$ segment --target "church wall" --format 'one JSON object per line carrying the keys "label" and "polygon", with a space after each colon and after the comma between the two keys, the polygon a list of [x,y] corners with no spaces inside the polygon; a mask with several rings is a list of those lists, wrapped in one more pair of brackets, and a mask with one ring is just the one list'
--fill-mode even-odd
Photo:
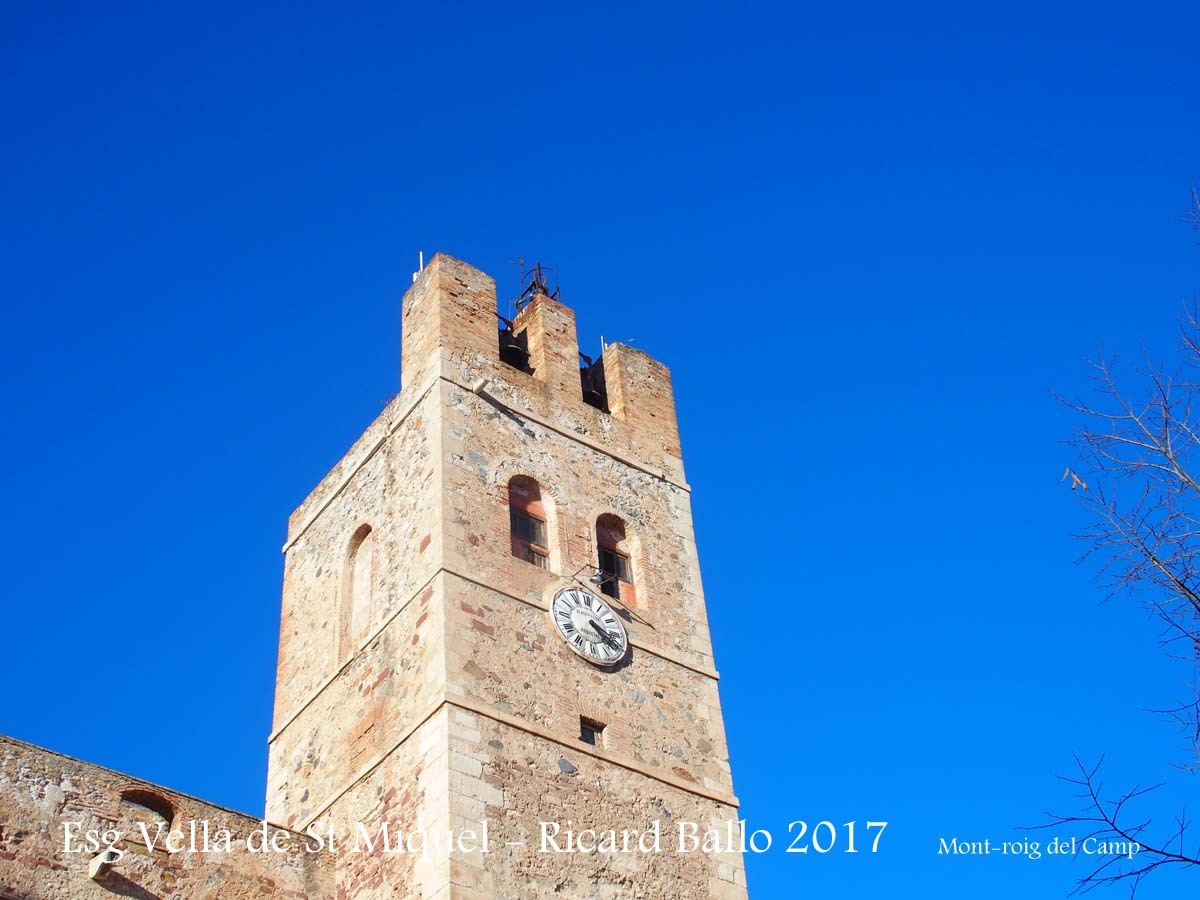
{"label": "church wall", "polygon": [[[0,736],[0,897],[31,900],[116,896],[189,900],[249,900],[267,895],[297,900],[332,897],[333,865],[327,854],[306,852],[302,836],[290,833],[279,842],[284,852],[248,853],[244,841],[262,825],[261,821],[94,765]],[[174,819],[167,826],[189,833],[191,823],[208,822],[214,848],[221,828],[230,831],[232,852],[168,852],[165,848],[148,851],[135,823],[142,820],[153,838],[156,822],[165,820],[146,809],[122,800],[122,792],[146,791],[169,803]],[[80,823],[73,835],[116,828],[125,838],[114,845],[126,852],[101,885],[88,877],[88,866],[97,852],[65,853],[64,823]]]}
{"label": "church wall", "polygon": [[289,827],[301,827],[337,798],[353,780],[405,738],[445,696],[444,622],[441,578],[435,578],[415,595],[339,672],[286,727],[271,740],[267,816]]}
{"label": "church wall", "polygon": [[274,726],[278,731],[307,704],[324,683],[335,676],[361,642],[343,636],[348,620],[342,608],[348,602],[346,577],[351,538],[362,525],[370,525],[373,545],[372,586],[369,637],[430,581],[440,564],[440,525],[437,476],[439,403],[436,392],[412,391],[390,406],[367,432],[374,453],[361,452],[356,467],[334,469],[343,482],[340,490],[324,492],[322,504],[307,510],[310,518],[293,518],[285,564]]}
{"label": "church wall", "polygon": [[[336,896],[361,900],[394,900],[401,897],[416,900],[441,900],[449,897],[449,855],[436,850],[425,852],[415,835],[448,835],[450,830],[450,783],[448,727],[449,709],[442,705],[413,731],[411,735],[349,786],[332,808],[318,817],[314,825],[322,834],[332,827],[336,837]],[[390,849],[384,852],[380,830],[386,822]],[[366,828],[366,839],[374,842],[374,852],[365,841],[358,823]]]}
{"label": "church wall", "polygon": [[[735,848],[716,853],[676,853],[678,822],[695,823],[702,832],[712,826],[724,834],[727,822],[738,820],[735,808],[649,779],[632,777],[625,768],[582,752],[576,752],[481,715],[457,709],[451,716],[450,755],[463,769],[451,783],[452,826],[467,829],[487,818],[491,850],[487,855],[460,852],[453,855],[451,876],[456,900],[512,897],[563,900],[745,900],[745,876],[740,852]],[[540,822],[558,823],[561,827],[646,830],[657,819],[661,824],[662,852],[570,854],[554,852],[549,844],[543,853]]]}
{"label": "church wall", "polygon": [[579,744],[581,716],[605,725],[600,752],[629,762],[646,773],[683,785],[699,787],[728,796],[733,792],[715,681],[708,677],[634,646],[626,661],[611,670],[602,670],[580,659],[559,639],[545,609],[469,581],[448,577],[446,591],[448,691],[450,699],[517,719],[570,744]]}
{"label": "church wall", "polygon": [[[538,480],[544,496],[552,504],[550,570],[568,578],[583,568],[596,566],[596,519],[606,512],[619,515],[625,523],[633,560],[638,617],[624,622],[634,640],[669,651],[690,665],[710,671],[714,666],[691,522],[690,499],[685,489],[532,419],[498,408],[451,383],[444,386],[446,566],[487,584],[504,585],[514,592],[541,600],[546,573],[511,555],[507,495],[508,480],[518,473]],[[594,570],[586,568],[578,574],[585,580]]]}

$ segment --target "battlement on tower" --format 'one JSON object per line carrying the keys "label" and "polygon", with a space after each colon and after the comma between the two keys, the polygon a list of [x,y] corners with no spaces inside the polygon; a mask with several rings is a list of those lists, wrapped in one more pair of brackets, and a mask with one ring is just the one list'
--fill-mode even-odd
{"label": "battlement on tower", "polygon": [[[266,816],[290,829],[350,829],[355,822],[384,818],[407,830],[494,827],[501,854],[380,855],[338,863],[337,891],[361,899],[387,896],[583,898],[622,892],[605,863],[563,861],[551,879],[540,857],[525,854],[531,822],[593,818],[616,824],[653,820],[666,804],[683,821],[725,823],[737,817],[669,371],[662,363],[626,345],[609,345],[597,360],[580,356],[574,315],[535,267],[511,320],[499,314],[494,279],[460,260],[438,253],[403,297],[402,389],[290,518],[285,560],[274,724],[270,739]],[[740,854],[734,851],[630,860],[644,895],[745,900]],[[612,599],[628,646],[611,669],[586,661],[553,622],[549,605],[566,588]]]}
{"label": "battlement on tower", "polygon": [[651,473],[682,484],[684,477],[671,377],[667,366],[641,351],[619,343],[609,344],[597,360],[581,356],[573,310],[547,293],[535,291],[511,322],[498,315],[496,284],[490,276],[462,261],[439,252],[420,273],[402,300],[402,379],[406,390],[439,376],[472,390],[517,413],[524,411],[552,426],[589,439],[645,467]]}

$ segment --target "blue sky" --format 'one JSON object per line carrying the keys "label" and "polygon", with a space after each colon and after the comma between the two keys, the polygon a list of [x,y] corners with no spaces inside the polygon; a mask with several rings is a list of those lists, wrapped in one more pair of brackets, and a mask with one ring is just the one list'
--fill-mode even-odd
{"label": "blue sky", "polygon": [[[630,339],[673,367],[738,795],[751,825],[783,832],[791,820],[889,820],[879,855],[765,855],[747,860],[752,897],[1063,897],[1080,867],[1060,860],[938,858],[938,837],[1002,838],[1073,801],[1054,775],[1107,749],[1112,784],[1169,780],[1175,797],[1196,800],[1196,781],[1171,774],[1184,749],[1168,725],[1143,711],[1178,698],[1180,673],[1162,660],[1144,614],[1103,598],[1070,535],[1085,524],[1060,478],[1072,421],[1050,394],[1086,388],[1085,357],[1105,350],[1170,354],[1179,304],[1200,287],[1200,249],[1180,217],[1199,178],[1197,7],[1185,4],[931,4],[566,6],[229,4],[217,6],[8,4],[0,16],[3,331],[5,639],[8,682],[0,731],[254,813],[262,810],[285,518],[398,388],[399,301],[420,250],[450,252],[496,275],[503,297],[516,294],[518,256],[554,264],[587,353],[607,339]],[[777,599],[791,609],[788,628],[771,627],[763,611]],[[1182,880],[1160,878],[1142,896],[1180,897]]]}

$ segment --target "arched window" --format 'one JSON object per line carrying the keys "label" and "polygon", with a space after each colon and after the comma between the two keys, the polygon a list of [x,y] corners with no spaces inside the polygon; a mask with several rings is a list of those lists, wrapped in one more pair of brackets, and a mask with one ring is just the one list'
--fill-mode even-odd
{"label": "arched window", "polygon": [[602,592],[629,605],[636,605],[632,566],[624,522],[617,515],[605,514],[598,518],[596,525],[597,565],[603,579],[600,585]]}
{"label": "arched window", "polygon": [[128,788],[120,792],[120,800],[122,805],[136,811],[140,815],[149,814],[162,820],[168,826],[173,822],[175,812],[174,807],[170,800],[156,792],[139,788]]}
{"label": "arched window", "polygon": [[515,556],[542,568],[546,568],[549,554],[547,518],[538,483],[527,476],[516,476],[509,481],[508,492],[510,515],[511,553]]}
{"label": "arched window", "polygon": [[350,541],[343,582],[341,620],[342,624],[341,655],[344,658],[350,655],[366,635],[371,624],[374,562],[375,534],[369,525],[364,524],[356,530]]}
{"label": "arched window", "polygon": [[134,848],[145,847],[140,830],[144,827],[148,838],[156,843],[156,848],[165,851],[165,844],[159,843],[171,828],[175,817],[175,809],[170,800],[158,793],[140,788],[129,788],[121,791],[116,828],[126,839],[127,845]]}

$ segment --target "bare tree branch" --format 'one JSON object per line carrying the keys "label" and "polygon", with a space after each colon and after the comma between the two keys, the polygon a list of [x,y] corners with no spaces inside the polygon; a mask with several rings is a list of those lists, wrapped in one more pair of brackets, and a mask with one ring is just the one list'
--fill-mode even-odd
{"label": "bare tree branch", "polygon": [[[1082,558],[1097,557],[1109,597],[1122,596],[1142,605],[1160,623],[1163,652],[1187,663],[1185,696],[1155,711],[1177,724],[1187,744],[1181,769],[1200,773],[1200,421],[1196,421],[1200,395],[1200,310],[1195,302],[1184,310],[1179,324],[1180,358],[1173,370],[1154,363],[1143,350],[1143,362],[1119,378],[1116,358],[1100,356],[1091,363],[1093,394],[1087,399],[1057,398],[1082,419],[1072,443],[1079,451],[1079,461],[1068,468],[1077,500],[1092,516],[1092,525],[1078,537],[1088,546]],[[1190,821],[1184,808],[1169,829],[1154,831],[1151,822],[1131,818],[1135,803],[1160,787],[1135,787],[1108,800],[1099,779],[1103,758],[1089,770],[1076,758],[1077,776],[1062,779],[1077,787],[1086,811],[1076,815],[1047,814],[1047,823],[1035,827],[1088,826],[1090,837],[1139,843],[1141,851],[1133,857],[1107,856],[1079,880],[1073,893],[1085,893],[1103,885],[1124,884],[1133,896],[1146,877],[1163,866],[1195,867],[1200,875],[1200,843],[1187,844]],[[1187,222],[1200,233],[1200,192],[1193,188]]]}
{"label": "bare tree branch", "polygon": [[1187,831],[1191,823],[1184,809],[1176,818],[1173,830],[1160,841],[1147,843],[1146,835],[1151,824],[1150,820],[1128,821],[1127,807],[1134,801],[1159,789],[1162,785],[1136,786],[1111,800],[1106,799],[1099,774],[1103,764],[1103,757],[1090,769],[1075,755],[1078,776],[1058,776],[1062,780],[1079,789],[1075,795],[1086,802],[1084,812],[1074,815],[1045,814],[1047,821],[1029,830],[1084,826],[1089,829],[1079,839],[1136,846],[1136,853],[1101,855],[1095,866],[1079,879],[1070,895],[1084,894],[1103,886],[1124,882],[1130,886],[1132,898],[1143,879],[1153,871],[1166,866],[1200,866],[1200,847],[1190,852],[1186,847]]}

